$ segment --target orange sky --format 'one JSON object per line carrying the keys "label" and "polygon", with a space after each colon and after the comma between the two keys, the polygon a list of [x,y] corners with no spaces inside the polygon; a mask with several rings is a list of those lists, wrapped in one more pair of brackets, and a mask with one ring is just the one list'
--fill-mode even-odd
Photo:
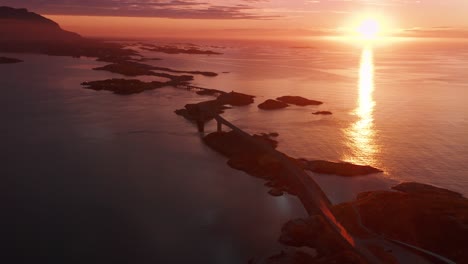
{"label": "orange sky", "polygon": [[465,30],[468,26],[468,0],[294,0],[141,0],[137,1],[111,0],[100,0],[90,1],[68,0],[64,1],[50,0],[39,1],[35,0],[0,0],[0,5],[7,5],[15,7],[24,7],[44,15],[58,22],[65,29],[77,32],[85,36],[114,37],[181,37],[266,38],[287,38],[343,34],[340,30],[354,28],[359,20],[369,16],[376,17],[390,34],[399,34],[406,29],[417,29],[413,34],[438,36],[446,34],[452,36],[466,36]]}
{"label": "orange sky", "polygon": [[135,17],[91,16],[48,15],[47,15],[45,16],[57,22],[65,29],[72,31],[78,32],[85,36],[114,37],[139,37],[146,38],[163,37],[218,38],[274,38],[297,37],[320,34],[325,34],[312,29],[306,29],[299,25],[289,24],[285,24],[284,20],[247,20],[243,19],[239,20],[219,19],[185,19],[163,18]]}

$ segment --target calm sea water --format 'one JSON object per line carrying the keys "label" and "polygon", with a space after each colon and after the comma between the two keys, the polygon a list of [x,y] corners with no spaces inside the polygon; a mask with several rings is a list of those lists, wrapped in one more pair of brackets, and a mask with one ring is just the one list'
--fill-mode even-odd
{"label": "calm sea water", "polygon": [[[288,220],[306,215],[294,197],[275,198],[268,196],[262,182],[228,167],[224,159],[203,145],[194,126],[172,112],[186,104],[211,99],[173,88],[165,88],[130,96],[122,96],[82,89],[80,82],[123,76],[90,70],[102,64],[92,60],[41,56],[3,54],[24,59],[24,64],[0,65],[1,111],[2,175],[6,175],[3,196],[5,212],[2,225],[16,252],[28,251],[42,257],[53,251],[58,262],[79,256],[78,262],[101,257],[126,263],[152,261],[167,263],[239,263],[255,256],[264,256],[282,249],[276,241],[282,224]],[[360,191],[387,188],[401,181],[415,181],[432,184],[468,194],[468,46],[463,42],[444,42],[412,41],[372,45],[331,42],[323,43],[261,43],[200,41],[201,48],[217,49],[225,54],[218,56],[192,55],[169,55],[145,52],[148,57],[159,57],[164,60],[148,63],[178,69],[215,71],[221,73],[217,78],[197,77],[194,83],[204,87],[229,91],[233,90],[257,96],[255,105],[227,110],[225,117],[249,132],[279,132],[279,149],[292,156],[313,159],[341,160],[370,165],[383,169],[386,173],[350,179],[312,174],[334,202],[350,200]],[[277,111],[262,111],[257,108],[257,103],[283,95],[298,95],[325,102],[322,106],[293,107]],[[311,113],[321,110],[333,111],[333,116],[316,116]],[[207,130],[216,129],[214,123]]]}
{"label": "calm sea water", "polygon": [[[224,43],[223,56],[165,58],[161,63],[167,66],[176,65],[182,68],[228,72],[216,78],[197,78],[196,83],[201,86],[229,91],[234,90],[257,96],[256,103],[283,95],[297,95],[326,102],[318,107],[292,107],[279,111],[261,111],[255,105],[227,112],[225,116],[247,130],[254,132],[279,131],[280,149],[294,157],[347,161],[374,166],[385,170],[384,174],[350,180],[331,176],[314,175],[336,201],[352,199],[356,192],[367,189],[375,189],[405,181],[414,181],[431,184],[468,194],[468,74],[468,41],[458,40],[425,40],[407,39],[384,43],[350,43],[335,41],[325,42],[266,44]],[[322,110],[333,111],[333,116],[316,116],[311,113]]]}
{"label": "calm sea water", "polygon": [[166,88],[130,96],[123,96],[83,89],[79,84],[84,81],[104,79],[120,76],[90,69],[102,64],[89,59],[60,58],[34,55],[8,55],[24,59],[25,63],[0,66],[0,85],[2,89],[0,118],[3,122],[0,132],[2,189],[1,196],[2,216],[0,222],[2,257],[6,258],[4,262],[23,263],[34,262],[51,263],[246,263],[251,258],[268,256],[281,250],[282,246],[277,242],[282,225],[289,220],[304,217],[306,213],[297,199],[289,196],[277,198],[268,195],[264,182],[228,167],[225,159],[205,146],[193,125],[173,113],[187,103],[208,99],[183,90]]}

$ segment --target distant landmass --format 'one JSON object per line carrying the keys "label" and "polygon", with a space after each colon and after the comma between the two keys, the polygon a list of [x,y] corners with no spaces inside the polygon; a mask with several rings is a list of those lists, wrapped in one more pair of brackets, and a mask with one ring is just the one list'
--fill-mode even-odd
{"label": "distant landmass", "polygon": [[57,23],[34,12],[30,12],[26,9],[19,9],[10,7],[0,6],[0,37],[0,52],[35,53],[64,56],[73,56],[78,57],[82,56],[97,57],[104,61],[108,61],[116,57],[121,58],[133,55],[133,51],[124,49],[118,44],[104,42],[85,38],[76,33],[67,31],[61,28]]}
{"label": "distant landmass", "polygon": [[81,36],[75,33],[63,30],[57,23],[38,14],[30,12],[26,9],[18,9],[2,6],[0,9],[0,34],[3,36],[1,42],[3,43],[12,41],[17,43],[20,42],[28,42],[32,41],[37,42],[66,41],[73,41],[82,40]]}
{"label": "distant landmass", "polygon": [[[176,76],[165,73],[156,73],[152,70],[175,73],[183,73],[203,75],[209,77],[214,77],[218,75],[217,73],[204,71],[183,71],[137,63],[137,61],[143,61],[147,59],[136,51],[128,48],[128,45],[107,42],[103,40],[90,39],[83,37],[76,33],[64,30],[55,22],[36,13],[26,10],[28,9],[0,6],[0,52],[15,53],[33,53],[60,56],[66,56],[79,57],[84,56],[97,58],[97,61],[114,63],[95,70],[104,70],[129,76],[147,75],[164,77],[172,80],[183,81],[187,81],[187,78],[183,79],[180,78],[188,76]],[[143,44],[142,49],[172,54],[220,55],[220,53],[208,50],[202,50],[192,46],[189,48],[180,48],[173,46],[159,46],[148,44]]]}
{"label": "distant landmass", "polygon": [[[142,75],[163,77],[169,80],[165,82],[152,82],[148,83],[136,80],[117,79],[83,82],[83,86],[88,89],[112,91],[117,94],[131,94],[167,86],[186,85],[195,78],[191,75],[174,75],[166,73],[181,73],[214,77],[219,74],[205,71],[185,71],[139,63],[145,58],[135,50],[128,49],[126,45],[98,40],[85,38],[76,33],[63,30],[57,23],[38,14],[30,12],[26,9],[19,9],[2,6],[0,10],[0,52],[29,53],[34,53],[50,55],[79,57],[83,56],[97,58],[97,61],[113,63],[105,66],[94,68],[94,70],[102,70],[120,74],[126,76],[142,76]],[[216,53],[192,48],[190,49],[180,49],[179,53],[211,55]],[[21,61],[8,58],[0,58],[0,63],[12,63]],[[168,53],[174,51],[172,47],[163,46],[159,51]],[[158,48],[152,44],[152,48]]]}

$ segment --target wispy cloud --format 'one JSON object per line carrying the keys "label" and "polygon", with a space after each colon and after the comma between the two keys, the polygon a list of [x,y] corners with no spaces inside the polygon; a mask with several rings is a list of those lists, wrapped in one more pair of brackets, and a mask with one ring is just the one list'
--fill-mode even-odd
{"label": "wispy cloud", "polygon": [[465,28],[442,27],[441,27],[434,27],[430,28],[416,28],[406,29],[400,34],[404,36],[417,37],[429,37],[434,38],[432,37],[445,38],[468,38],[468,30]]}
{"label": "wispy cloud", "polygon": [[52,15],[118,16],[195,19],[256,20],[275,20],[282,23],[270,23],[272,27],[300,27],[339,27],[355,17],[365,14],[376,14],[388,19],[393,24],[399,27],[429,27],[443,25],[458,27],[468,27],[468,23],[466,19],[468,15],[468,0],[319,0],[0,0],[0,5],[6,5],[16,7],[24,7],[38,13]]}
{"label": "wispy cloud", "polygon": [[75,15],[123,16],[153,17],[174,18],[209,19],[271,19],[279,17],[275,15],[265,14],[258,9],[255,5],[261,3],[268,2],[268,0],[249,0],[227,1],[215,1],[219,3],[213,3],[213,1],[193,0],[70,0],[66,1],[50,0],[0,0],[0,5],[4,5],[16,7],[25,7],[33,11],[48,14]]}

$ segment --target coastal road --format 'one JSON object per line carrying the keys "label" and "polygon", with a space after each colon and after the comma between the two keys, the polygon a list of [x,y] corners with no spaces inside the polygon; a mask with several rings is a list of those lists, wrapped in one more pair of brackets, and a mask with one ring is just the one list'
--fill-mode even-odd
{"label": "coastal road", "polygon": [[404,246],[402,242],[396,243],[375,234],[363,225],[357,208],[354,208],[358,217],[357,221],[366,232],[369,238],[363,239],[352,236],[337,220],[331,210],[332,205],[328,198],[318,184],[301,168],[294,163],[284,154],[276,150],[267,144],[256,140],[249,134],[234,125],[217,114],[213,114],[218,126],[218,130],[223,125],[227,126],[246,140],[272,156],[285,168],[288,173],[288,181],[292,182],[295,186],[301,186],[301,191],[298,196],[309,215],[313,216],[318,214],[324,218],[336,235],[336,237],[345,243],[357,253],[364,257],[370,263],[383,263],[382,259],[369,249],[376,246],[383,249],[389,254],[395,257],[399,263],[418,263],[422,264],[429,263],[448,263],[452,264],[455,263],[443,257],[431,252],[409,245]]}
{"label": "coastal road", "polygon": [[391,252],[393,256],[397,259],[399,263],[439,263],[456,264],[456,263],[442,256],[430,251],[402,242],[397,240],[389,239],[381,235],[380,236],[376,234],[365,226],[362,222],[362,218],[359,210],[356,205],[352,205],[353,210],[357,216],[357,221],[358,225],[368,233],[373,235],[373,238],[369,239],[355,239],[357,243],[360,243],[367,247],[376,245],[381,247],[385,249],[386,251]]}

